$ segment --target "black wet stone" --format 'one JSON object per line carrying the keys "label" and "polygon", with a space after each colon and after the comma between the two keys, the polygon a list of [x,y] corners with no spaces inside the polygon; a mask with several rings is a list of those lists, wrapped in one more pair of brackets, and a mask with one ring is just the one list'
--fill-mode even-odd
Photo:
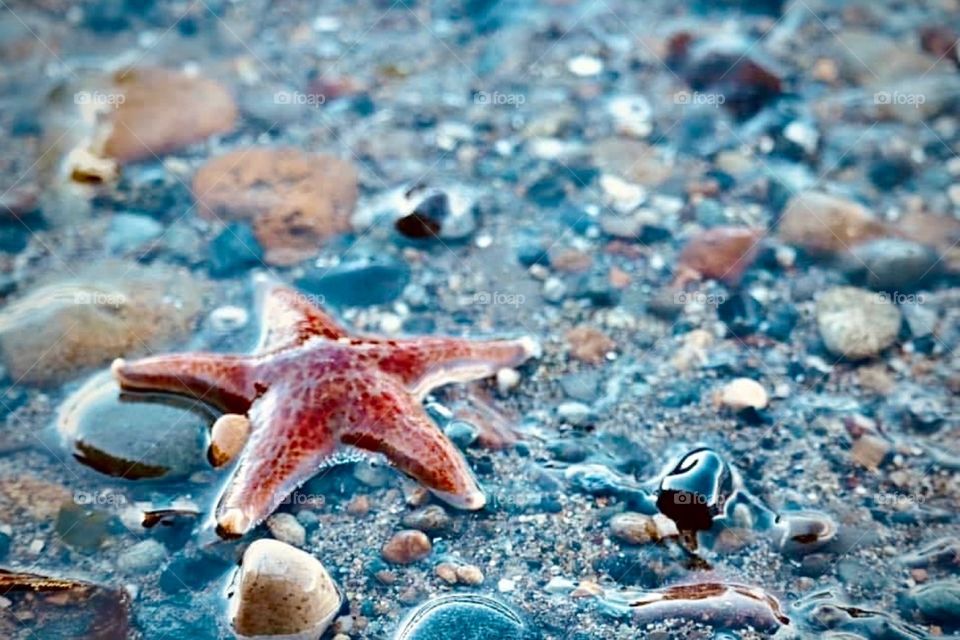
{"label": "black wet stone", "polygon": [[249,224],[242,223],[230,223],[209,244],[210,274],[216,277],[227,277],[237,275],[249,268],[254,267],[263,263],[264,252]]}
{"label": "black wet stone", "polygon": [[539,178],[527,187],[526,192],[526,197],[539,206],[547,208],[555,207],[562,203],[566,197],[566,186],[568,182],[564,177],[553,171]]}
{"label": "black wet stone", "polygon": [[333,267],[324,267],[312,265],[303,276],[296,280],[296,284],[303,290],[323,297],[323,302],[335,306],[368,306],[390,302],[399,297],[410,280],[411,270],[407,264],[391,258],[359,258],[343,262]]}
{"label": "black wet stone", "polygon": [[907,181],[913,174],[913,166],[909,158],[902,156],[892,156],[874,160],[870,165],[867,172],[870,180],[877,188],[884,190],[889,190]]}
{"label": "black wet stone", "polygon": [[761,323],[760,329],[768,336],[781,342],[787,342],[789,339],[799,319],[800,315],[793,305],[788,303],[784,303],[774,307],[768,312],[766,320]]}
{"label": "black wet stone", "polygon": [[726,326],[731,335],[738,337],[744,337],[755,332],[763,319],[763,306],[758,300],[745,291],[740,291],[735,293],[721,303],[718,307],[718,317]]}
{"label": "black wet stone", "polygon": [[124,0],[98,0],[84,7],[84,26],[95,32],[104,34],[118,32],[128,27],[130,23],[128,18],[129,14]]}
{"label": "black wet stone", "polygon": [[712,528],[714,519],[722,514],[726,500],[733,492],[733,477],[725,461],[717,452],[704,448],[695,450],[685,455],[673,469],[661,481],[657,504],[658,509],[665,515],[672,519],[681,531],[704,531]]}
{"label": "black wet stone", "polygon": [[533,635],[519,614],[502,602],[486,596],[462,593],[437,597],[420,606],[408,617],[395,636],[395,640],[445,640],[455,637],[461,640],[529,640]]}

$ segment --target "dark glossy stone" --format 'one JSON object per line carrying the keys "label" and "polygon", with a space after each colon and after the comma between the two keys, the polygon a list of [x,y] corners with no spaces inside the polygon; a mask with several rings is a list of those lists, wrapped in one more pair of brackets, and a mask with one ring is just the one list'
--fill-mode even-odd
{"label": "dark glossy stone", "polygon": [[762,304],[755,298],[745,291],[739,291],[722,302],[718,307],[718,317],[726,326],[731,335],[738,337],[744,337],[755,332],[763,319],[764,310]]}
{"label": "dark glossy stone", "polygon": [[558,206],[566,197],[566,190],[567,180],[554,171],[539,178],[527,187],[526,192],[527,198],[542,207],[549,208]]}
{"label": "dark glossy stone", "polygon": [[210,274],[216,277],[226,277],[236,275],[249,268],[263,264],[264,253],[250,225],[240,222],[236,222],[228,225],[211,241],[209,246]]}
{"label": "dark glossy stone", "polygon": [[661,481],[657,504],[658,509],[673,520],[681,531],[705,531],[712,528],[714,519],[722,514],[727,500],[734,490],[732,473],[724,459],[716,452],[705,448],[692,451],[684,456],[679,462]]}
{"label": "dark glossy stone", "polygon": [[868,169],[868,176],[871,182],[881,190],[890,190],[906,182],[913,174],[913,166],[909,158],[902,156],[893,156],[873,160]]}
{"label": "dark glossy stone", "polygon": [[396,221],[395,226],[398,231],[405,236],[412,238],[430,238],[439,236],[442,226],[450,214],[449,198],[445,192],[434,192],[429,194],[415,206],[412,212]]}
{"label": "dark glossy stone", "polygon": [[295,282],[305,291],[322,296],[325,304],[336,306],[368,306],[387,303],[399,297],[410,280],[411,270],[407,264],[388,257],[382,258],[361,258],[349,260],[332,267],[311,266],[305,274]]}
{"label": "dark glossy stone", "polygon": [[462,640],[528,640],[533,637],[524,620],[511,608],[498,600],[486,596],[462,593],[442,596],[432,599],[414,610],[403,623],[395,636],[395,640],[448,640],[453,637]]}

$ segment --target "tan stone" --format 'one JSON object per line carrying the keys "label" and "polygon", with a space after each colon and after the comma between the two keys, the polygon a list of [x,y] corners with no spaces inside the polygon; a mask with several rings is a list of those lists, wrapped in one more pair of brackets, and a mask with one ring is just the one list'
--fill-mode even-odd
{"label": "tan stone", "polygon": [[606,354],[616,348],[616,343],[605,334],[596,328],[585,325],[579,325],[566,333],[566,339],[570,349],[570,354],[574,359],[593,364],[597,364],[603,361]]}
{"label": "tan stone", "polygon": [[796,245],[813,254],[839,254],[866,240],[890,235],[886,225],[873,217],[866,208],[855,202],[821,192],[808,191],[794,196],[787,204],[778,226],[778,234],[785,242]]}
{"label": "tan stone", "polygon": [[118,72],[113,79],[113,90],[123,95],[123,100],[108,115],[107,122],[110,128],[102,147],[103,155],[113,158],[122,164],[161,156],[217,134],[224,134],[233,130],[237,116],[237,108],[231,95],[223,85],[216,81],[159,68],[140,68]]}

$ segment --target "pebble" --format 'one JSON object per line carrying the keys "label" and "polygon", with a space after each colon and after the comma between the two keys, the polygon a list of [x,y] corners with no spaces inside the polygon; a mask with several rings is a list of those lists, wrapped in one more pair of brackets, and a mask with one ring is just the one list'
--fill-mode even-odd
{"label": "pebble", "polygon": [[115,358],[144,351],[157,351],[191,330],[202,307],[203,284],[193,279],[187,272],[160,266],[145,266],[114,261],[108,261],[80,269],[72,276],[35,285],[30,292],[7,305],[0,314],[0,354],[10,375],[20,383],[35,384],[51,384],[64,381],[83,369],[106,364]]}
{"label": "pebble", "polygon": [[680,267],[705,278],[715,279],[731,285],[739,283],[745,272],[752,264],[756,258],[760,241],[763,236],[761,231],[736,227],[715,227],[696,234],[687,241],[678,258]]}
{"label": "pebble", "polygon": [[570,59],[567,63],[568,70],[574,75],[580,77],[589,77],[599,75],[603,70],[603,62],[598,58],[586,55],[581,55]]}
{"label": "pebble", "polygon": [[292,148],[251,147],[238,149],[210,159],[197,172],[193,180],[192,189],[200,214],[207,218],[226,222],[239,221],[250,223],[264,254],[263,259],[271,265],[288,266],[316,255],[321,245],[333,236],[350,230],[350,220],[358,197],[357,170],[351,163],[332,156],[309,153]]}
{"label": "pebble", "polygon": [[430,534],[442,534],[448,532],[452,527],[453,521],[444,508],[438,505],[429,505],[410,512],[404,515],[401,521],[403,526]]}
{"label": "pebble", "polygon": [[586,363],[597,364],[603,362],[607,354],[616,348],[616,343],[604,333],[597,329],[588,325],[579,325],[567,332],[566,337],[571,357]]}
{"label": "pebble", "polygon": [[572,401],[568,401],[560,404],[557,408],[557,415],[560,419],[569,424],[575,426],[584,426],[590,423],[593,418],[593,413],[590,407],[584,403]]}
{"label": "pebble", "polygon": [[159,237],[163,232],[164,226],[149,216],[126,213],[117,213],[111,219],[105,238],[105,245],[112,254],[123,254],[138,249],[142,249],[147,243]]}
{"label": "pebble", "polygon": [[855,281],[873,289],[906,292],[915,290],[937,274],[937,268],[940,263],[939,256],[931,249],[912,241],[894,238],[882,238],[866,242],[852,249],[848,272]]}
{"label": "pebble", "polygon": [[480,433],[478,428],[471,423],[463,420],[451,420],[444,428],[444,433],[456,446],[462,450],[466,449],[472,445],[478,440]]}
{"label": "pebble", "polygon": [[827,349],[836,356],[842,356],[852,360],[861,360],[876,356],[895,341],[899,331],[902,319],[900,311],[884,296],[867,290],[851,287],[834,287],[825,292],[816,303],[816,317],[818,329]]}
{"label": "pebble", "polygon": [[276,539],[289,545],[297,547],[303,547],[306,543],[306,530],[293,514],[287,513],[275,513],[267,519],[266,525],[272,536]]}
{"label": "pebble", "polygon": [[263,265],[264,252],[250,224],[243,222],[231,222],[210,242],[208,249],[210,268],[210,273],[215,277],[229,277],[238,275],[249,268]]}
{"label": "pebble", "polygon": [[858,465],[871,471],[875,470],[884,462],[891,450],[891,445],[885,439],[874,435],[866,434],[855,440],[851,452],[851,458]]}
{"label": "pebble", "polygon": [[628,512],[615,515],[610,521],[611,536],[630,545],[640,545],[659,540],[658,528],[652,517],[644,514]]}
{"label": "pebble", "polygon": [[758,410],[763,409],[768,405],[769,398],[767,392],[761,384],[754,380],[747,378],[738,378],[726,384],[721,391],[720,400],[723,405],[737,411],[750,408]]}
{"label": "pebble", "polygon": [[146,67],[133,69],[116,74],[109,90],[123,95],[124,99],[104,118],[105,131],[94,137],[104,140],[102,150],[94,149],[124,164],[147,159],[173,152],[213,135],[227,133],[233,130],[237,116],[237,108],[231,95],[223,85],[213,80],[159,68]]}
{"label": "pebble", "polygon": [[212,420],[211,414],[191,400],[167,398],[163,401],[144,396],[125,398],[121,396],[119,387],[108,372],[95,377],[64,401],[57,417],[57,430],[75,457],[82,463],[102,473],[131,480],[150,478],[184,478],[205,465],[205,434]]}
{"label": "pebble", "polygon": [[422,532],[414,529],[407,529],[394,534],[381,548],[381,555],[387,562],[404,565],[415,563],[429,556],[432,551],[432,545],[429,538]]}
{"label": "pebble", "polygon": [[121,571],[130,573],[139,572],[147,572],[158,567],[167,556],[168,552],[162,543],[152,539],[145,539],[124,550],[117,560],[118,567]]}
{"label": "pebble", "polygon": [[244,553],[240,568],[232,584],[230,615],[233,626],[238,635],[255,638],[284,635],[303,637],[320,637],[329,626],[340,610],[341,596],[337,587],[324,567],[314,556],[277,540],[262,539],[252,542]]}
{"label": "pebble", "polygon": [[331,267],[311,265],[301,277],[296,280],[296,285],[305,291],[322,296],[323,304],[338,306],[367,306],[384,304],[400,297],[410,280],[411,270],[408,264],[390,256],[352,258]]}
{"label": "pebble", "polygon": [[510,391],[514,389],[519,385],[521,378],[519,373],[515,369],[503,368],[496,373],[496,379],[498,390],[501,395],[507,395]]}
{"label": "pebble", "polygon": [[853,201],[819,191],[806,191],[792,197],[787,204],[778,225],[778,235],[784,242],[795,245],[814,255],[839,255],[864,242],[888,235],[886,225],[878,220],[863,206]]}
{"label": "pebble", "polygon": [[520,616],[508,606],[493,598],[477,594],[459,593],[433,598],[413,611],[401,625],[393,640],[447,640],[454,637],[460,640],[527,640],[530,630]]}

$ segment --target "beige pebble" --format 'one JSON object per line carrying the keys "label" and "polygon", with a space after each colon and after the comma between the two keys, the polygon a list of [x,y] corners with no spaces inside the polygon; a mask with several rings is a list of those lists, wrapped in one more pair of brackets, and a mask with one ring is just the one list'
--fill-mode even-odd
{"label": "beige pebble", "polygon": [[768,394],[761,384],[754,380],[747,378],[736,378],[723,387],[720,397],[720,401],[723,405],[737,411],[749,408],[762,409],[768,405]]}
{"label": "beige pebble", "polygon": [[381,554],[386,561],[396,564],[411,564],[428,557],[432,550],[432,545],[428,537],[420,531],[409,529],[394,534],[382,547]]}
{"label": "beige pebble", "polygon": [[434,570],[435,574],[446,583],[452,585],[458,583],[457,568],[453,563],[444,562],[437,565]]}
{"label": "beige pebble", "polygon": [[485,578],[485,577],[480,568],[474,565],[463,565],[456,568],[456,576],[461,584],[476,586],[482,584]]}
{"label": "beige pebble", "polygon": [[287,513],[275,513],[267,519],[266,525],[271,534],[275,538],[280,541],[296,547],[301,547],[305,546],[306,540],[306,531],[294,515]]}
{"label": "beige pebble", "polygon": [[335,584],[321,563],[312,555],[277,540],[261,539],[252,543],[244,553],[240,569],[235,579],[231,607],[231,621],[238,635],[252,637],[260,636],[310,634],[312,638],[321,636],[340,610],[341,596]]}

